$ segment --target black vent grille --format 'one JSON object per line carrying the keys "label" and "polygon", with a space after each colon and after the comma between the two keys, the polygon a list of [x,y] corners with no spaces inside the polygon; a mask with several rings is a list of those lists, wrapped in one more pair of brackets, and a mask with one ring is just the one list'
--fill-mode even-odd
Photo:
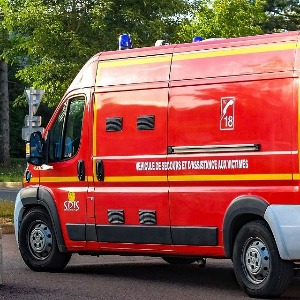
{"label": "black vent grille", "polygon": [[155,124],[155,116],[153,115],[149,115],[147,116],[138,116],[137,121],[137,129],[140,130],[154,130]]}
{"label": "black vent grille", "polygon": [[156,215],[156,211],[152,210],[139,210],[139,216],[140,224],[147,225],[156,225],[157,223]]}
{"label": "black vent grille", "polygon": [[124,210],[108,210],[108,219],[109,223],[114,224],[123,224],[125,223]]}
{"label": "black vent grille", "polygon": [[123,127],[123,118],[121,117],[114,117],[112,118],[106,118],[106,131],[109,132],[113,132],[122,131]]}

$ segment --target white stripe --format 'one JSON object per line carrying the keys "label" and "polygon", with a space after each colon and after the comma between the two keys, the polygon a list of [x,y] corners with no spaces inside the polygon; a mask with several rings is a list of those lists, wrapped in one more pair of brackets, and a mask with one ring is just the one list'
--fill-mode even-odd
{"label": "white stripe", "polygon": [[145,155],[123,156],[101,156],[93,157],[93,160],[98,160],[102,159],[109,160],[131,160],[158,159],[176,158],[197,157],[227,157],[250,156],[257,156],[280,155],[298,155],[298,150],[293,150],[289,151],[273,151],[257,152],[237,153],[239,152],[229,153],[208,153],[190,154],[186,154],[152,155]]}

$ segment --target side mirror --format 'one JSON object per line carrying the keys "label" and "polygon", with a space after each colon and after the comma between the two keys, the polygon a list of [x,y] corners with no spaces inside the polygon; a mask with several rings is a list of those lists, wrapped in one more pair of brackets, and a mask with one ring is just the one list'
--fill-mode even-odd
{"label": "side mirror", "polygon": [[43,148],[44,143],[41,132],[37,131],[39,132],[33,132],[30,136],[29,147],[27,157],[27,162],[34,165],[40,166],[44,163],[45,163],[44,159]]}

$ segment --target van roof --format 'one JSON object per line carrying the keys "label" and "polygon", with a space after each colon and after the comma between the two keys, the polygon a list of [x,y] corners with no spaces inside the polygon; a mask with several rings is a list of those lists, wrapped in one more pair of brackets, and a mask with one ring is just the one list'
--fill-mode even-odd
{"label": "van roof", "polygon": [[257,45],[283,43],[292,43],[290,42],[298,43],[300,35],[300,31],[293,31],[295,32],[290,32],[244,37],[224,39],[212,39],[204,40],[200,42],[192,43],[178,44],[137,48],[125,50],[118,50],[114,51],[100,52],[93,56],[83,67],[77,75],[69,87],[66,93],[67,95],[71,90],[75,90],[80,88],[93,86],[95,83],[95,77],[98,61],[107,61],[131,58],[142,58],[147,56],[151,56],[181,53],[205,51],[208,50],[232,48],[241,46],[245,47],[253,45]]}
{"label": "van roof", "polygon": [[102,52],[97,54],[99,60],[105,60],[125,58],[136,57],[141,56],[158,55],[171,53],[201,50],[216,48],[222,48],[243,46],[259,44],[275,43],[280,42],[288,42],[295,41],[299,40],[300,31],[292,31],[294,32],[289,32],[268,34],[262,35],[233,38],[210,39],[204,40],[200,42],[194,43],[190,43],[176,44],[161,46],[155,46],[139,48],[135,48],[126,50],[121,50]]}

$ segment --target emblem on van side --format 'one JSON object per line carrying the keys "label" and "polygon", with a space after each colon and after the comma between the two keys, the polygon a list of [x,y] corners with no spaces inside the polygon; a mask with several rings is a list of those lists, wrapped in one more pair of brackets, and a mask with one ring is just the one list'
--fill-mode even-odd
{"label": "emblem on van side", "polygon": [[79,201],[76,201],[76,196],[75,192],[68,191],[68,201],[67,199],[64,203],[64,211],[78,211],[79,209]]}
{"label": "emblem on van side", "polygon": [[221,114],[220,115],[220,130],[234,130],[234,111],[235,101],[235,97],[222,97],[220,103]]}

